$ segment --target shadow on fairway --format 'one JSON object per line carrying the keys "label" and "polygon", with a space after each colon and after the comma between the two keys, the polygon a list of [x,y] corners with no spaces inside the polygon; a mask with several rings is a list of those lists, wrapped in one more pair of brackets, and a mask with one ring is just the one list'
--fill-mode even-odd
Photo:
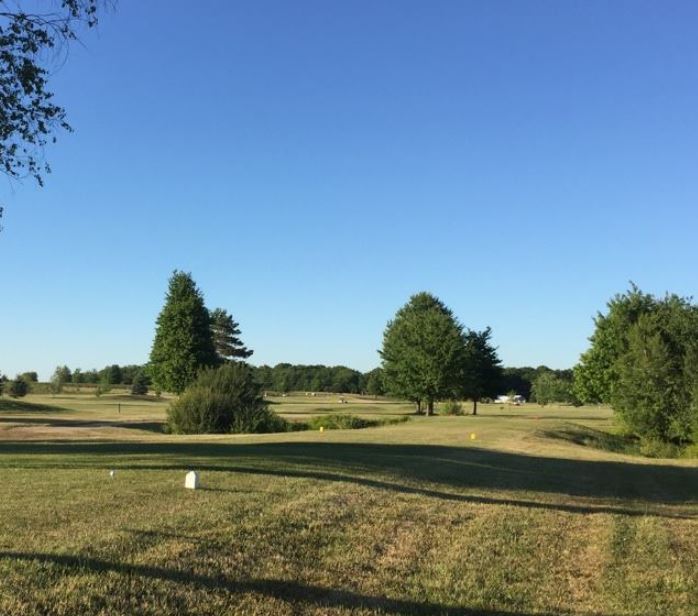
{"label": "shadow on fairway", "polygon": [[58,406],[42,404],[24,401],[16,399],[8,398],[0,398],[0,412],[21,413],[35,413],[42,412],[55,413],[68,411],[68,409]]}
{"label": "shadow on fairway", "polygon": [[[695,505],[698,501],[698,468],[686,466],[548,458],[463,446],[296,442],[250,444],[242,443],[58,441],[50,442],[0,441],[0,466],[44,468],[111,468],[152,470],[191,469],[293,477],[350,483],[407,494],[418,494],[455,501],[502,504],[584,513],[610,513],[667,515],[696,518],[695,509],[684,512],[659,511],[654,504]],[[500,490],[545,493],[558,496],[596,499],[592,502],[575,503],[541,502],[516,498],[473,495],[472,490]]]}
{"label": "shadow on fairway", "polygon": [[[27,417],[22,415],[21,417],[4,417],[0,416],[0,424],[7,423],[27,425],[38,425],[63,428],[120,428],[140,430],[161,434],[164,432],[165,422],[143,421],[136,420],[132,421],[123,421],[107,419],[99,420],[48,417],[44,416],[34,417]],[[57,407],[50,407],[54,409]]]}
{"label": "shadow on fairway", "polygon": [[[401,615],[486,616],[533,616],[529,612],[479,609],[443,605],[432,603],[367,595],[351,591],[304,584],[293,580],[271,579],[248,579],[234,580],[221,575],[213,577],[182,570],[169,569],[161,567],[113,562],[101,559],[63,554],[35,553],[1,551],[0,560],[13,560],[31,562],[59,567],[74,572],[115,573],[127,576],[166,581],[184,585],[191,585],[210,591],[220,591],[233,594],[254,593],[300,605],[312,604],[317,607],[354,609],[359,608],[378,609],[384,613]],[[536,612],[537,616],[552,616],[552,613]]]}

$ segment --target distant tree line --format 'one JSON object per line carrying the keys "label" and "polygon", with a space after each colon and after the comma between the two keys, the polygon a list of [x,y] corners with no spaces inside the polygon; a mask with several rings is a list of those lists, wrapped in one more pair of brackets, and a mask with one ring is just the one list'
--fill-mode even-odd
{"label": "distant tree line", "polygon": [[343,366],[307,365],[294,365],[287,363],[281,363],[272,367],[265,365],[253,368],[256,379],[262,386],[266,390],[277,392],[303,391],[314,392],[351,393],[365,393],[366,376],[359,371]]}
{"label": "distant tree line", "polygon": [[95,369],[87,370],[83,370],[79,367],[71,370],[67,365],[58,366],[55,370],[50,381],[64,385],[71,384],[77,384],[132,385],[138,374],[146,370],[146,366],[140,365],[127,365],[121,366],[117,364],[113,364],[105,367],[100,370]]}

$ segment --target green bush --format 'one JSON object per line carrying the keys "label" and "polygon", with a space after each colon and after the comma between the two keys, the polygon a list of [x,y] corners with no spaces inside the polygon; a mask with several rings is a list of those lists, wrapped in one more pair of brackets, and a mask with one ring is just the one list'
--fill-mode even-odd
{"label": "green bush", "polygon": [[9,388],[8,392],[11,397],[15,398],[24,397],[29,391],[29,386],[28,382],[21,378],[17,378],[11,382]]}
{"label": "green bush", "polygon": [[204,369],[197,378],[168,409],[168,425],[171,432],[177,434],[234,433],[262,433],[287,431],[289,423],[269,409],[263,398],[259,384],[255,380],[253,372],[247,364],[240,362],[232,362],[216,368]]}
{"label": "green bush", "polygon": [[135,376],[132,383],[131,388],[131,395],[147,395],[149,388],[149,379],[143,371],[139,371]]}
{"label": "green bush", "polygon": [[307,422],[307,427],[312,430],[317,430],[321,428],[328,429],[357,429],[402,423],[409,420],[407,416],[382,419],[365,419],[353,415],[343,414],[341,415],[327,415],[315,417],[311,419]]}
{"label": "green bush", "polygon": [[312,430],[317,430],[321,427],[325,429],[356,429],[368,427],[372,425],[377,425],[377,421],[366,420],[353,415],[342,414],[344,415],[327,415],[315,417],[308,421],[308,427]]}
{"label": "green bush", "polygon": [[450,400],[441,404],[439,409],[441,414],[446,415],[457,416],[464,415],[464,410],[462,405],[459,401],[455,400]]}

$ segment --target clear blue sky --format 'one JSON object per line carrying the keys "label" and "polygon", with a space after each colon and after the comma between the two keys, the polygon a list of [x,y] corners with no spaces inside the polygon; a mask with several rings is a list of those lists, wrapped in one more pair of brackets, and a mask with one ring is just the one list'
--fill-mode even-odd
{"label": "clear blue sky", "polygon": [[303,362],[374,368],[385,323],[413,292],[426,289],[440,296],[469,328],[491,326],[504,364],[571,367],[586,344],[594,313],[632,280],[648,291],[696,295],[698,196],[698,4],[691,2],[351,1],[149,2],[120,1],[115,13],[104,16],[98,33],[86,33],[52,83],[76,130],[46,152],[54,170],[44,189],[1,182],[0,195],[7,209],[0,241],[2,272],[0,371],[10,374],[35,368],[46,379],[58,363],[87,368],[146,361],[171,270],[191,271],[210,307],[225,307],[239,320],[254,363]]}

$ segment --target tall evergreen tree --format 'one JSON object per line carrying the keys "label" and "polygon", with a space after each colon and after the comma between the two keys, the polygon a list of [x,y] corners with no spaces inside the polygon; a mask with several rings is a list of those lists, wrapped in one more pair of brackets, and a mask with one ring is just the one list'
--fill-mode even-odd
{"label": "tall evergreen tree", "polygon": [[202,295],[189,273],[175,271],[170,279],[165,304],[157,319],[155,336],[150,356],[150,372],[155,386],[165,391],[180,393],[194,380],[201,368],[216,365],[218,361],[211,333],[209,313],[205,306]]}
{"label": "tall evergreen tree", "polygon": [[410,301],[397,312],[394,319],[389,322],[384,333],[383,347],[380,352],[383,362],[384,381],[387,391],[392,394],[405,397],[417,403],[418,412],[425,401],[427,415],[433,414],[433,407],[436,400],[454,396],[461,386],[465,347],[462,327],[453,314],[439,299],[428,293],[422,292],[411,297]]}
{"label": "tall evergreen tree", "polygon": [[502,375],[501,365],[494,346],[490,343],[491,330],[488,326],[484,331],[468,331],[465,337],[465,353],[463,387],[464,396],[473,401],[472,415],[477,415],[477,404],[481,398],[496,395],[496,390],[500,383]]}
{"label": "tall evergreen tree", "polygon": [[248,358],[253,354],[253,350],[247,349],[239,338],[240,332],[239,325],[227,311],[221,308],[217,308],[210,312],[210,324],[214,347],[218,356],[222,361]]}

